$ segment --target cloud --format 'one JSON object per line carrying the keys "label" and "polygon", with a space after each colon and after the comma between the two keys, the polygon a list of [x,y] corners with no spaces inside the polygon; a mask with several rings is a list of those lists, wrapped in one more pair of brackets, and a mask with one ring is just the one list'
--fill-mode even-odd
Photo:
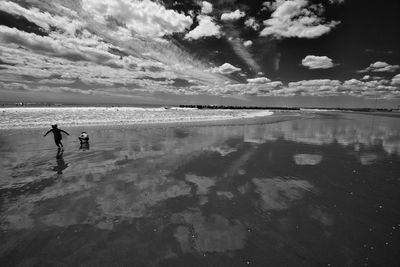
{"label": "cloud", "polygon": [[244,22],[245,26],[254,29],[252,30],[257,30],[261,27],[260,26],[258,22],[257,23],[254,17],[251,17],[249,18]]}
{"label": "cloud", "polygon": [[245,16],[245,12],[241,11],[238,9],[234,11],[229,13],[223,13],[221,16],[221,20],[224,21],[234,21],[239,19]]}
{"label": "cloud", "polygon": [[195,40],[206,37],[213,37],[220,38],[222,35],[221,27],[214,22],[211,16],[199,15],[198,18],[199,21],[199,25],[191,31],[189,32],[185,35],[185,39],[191,40]]}
{"label": "cloud", "polygon": [[65,58],[76,61],[81,60],[90,60],[97,61],[96,58],[100,61],[110,59],[114,56],[105,51],[101,51],[91,47],[80,47],[69,42],[62,35],[44,36],[36,35],[32,33],[28,33],[4,26],[0,25],[0,42],[20,45],[39,53]]}
{"label": "cloud", "polygon": [[264,21],[265,28],[261,31],[260,36],[273,36],[277,38],[317,38],[331,31],[339,22],[333,21],[328,23],[324,23],[324,20],[317,15],[323,13],[324,9],[321,5],[309,5],[309,2],[305,0],[294,0],[292,1],[283,1],[277,2],[278,6],[276,10],[272,13],[271,18]]}
{"label": "cloud", "polygon": [[385,62],[380,61],[370,64],[370,66],[363,70],[357,71],[361,73],[370,72],[394,72],[400,68],[400,66],[398,65],[391,65]]}
{"label": "cloud", "polygon": [[211,72],[214,73],[227,74],[231,74],[235,72],[241,71],[241,68],[238,68],[228,63],[224,63],[224,64],[218,67],[211,69]]}
{"label": "cloud", "polygon": [[249,83],[258,84],[263,84],[271,81],[271,80],[265,77],[257,77],[259,78],[255,78],[247,79],[248,84]]}
{"label": "cloud", "polygon": [[392,78],[391,84],[394,85],[399,85],[400,87],[400,74],[398,74]]}
{"label": "cloud", "polygon": [[283,89],[282,88],[283,92],[290,93],[294,95],[322,96],[328,96],[337,95],[338,90],[342,84],[339,80],[321,79],[316,79],[314,80],[306,80],[294,82],[290,82],[287,87]]}
{"label": "cloud", "polygon": [[320,56],[308,55],[302,61],[302,65],[310,69],[325,69],[332,68],[334,65],[332,61],[333,60],[328,57],[324,56]]}
{"label": "cloud", "polygon": [[51,31],[51,27],[55,27],[57,31],[58,30],[64,30],[68,35],[74,35],[76,30],[81,29],[85,24],[78,20],[78,14],[75,12],[65,12],[66,16],[61,16],[50,14],[49,12],[43,11],[33,7],[29,9],[22,7],[16,3],[4,1],[5,2],[0,2],[0,9],[8,13],[24,17],[31,22],[37,25],[47,31]]}
{"label": "cloud", "polygon": [[279,5],[280,5],[282,1],[280,0],[275,1],[269,2],[267,1],[262,4],[266,10],[271,11],[275,11]]}
{"label": "cloud", "polygon": [[213,10],[213,5],[210,3],[206,1],[204,1],[202,2],[202,6],[201,13],[204,14],[208,14],[212,12]]}
{"label": "cloud", "polygon": [[248,41],[243,42],[243,45],[246,47],[248,47],[252,45],[254,43],[250,40],[246,40]]}
{"label": "cloud", "polygon": [[126,33],[133,35],[137,34],[142,36],[153,37],[159,37],[176,32],[182,32],[191,26],[193,22],[191,17],[185,15],[172,10],[167,9],[159,3],[148,0],[144,0],[140,1],[136,0],[109,0],[104,2],[95,0],[82,0],[82,8],[87,12],[92,15],[95,21],[106,24],[114,21],[118,28],[125,28],[129,31]]}

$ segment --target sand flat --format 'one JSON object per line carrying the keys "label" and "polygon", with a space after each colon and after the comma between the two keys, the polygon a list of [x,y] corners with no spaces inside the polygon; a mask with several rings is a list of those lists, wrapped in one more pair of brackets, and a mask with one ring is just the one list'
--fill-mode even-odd
{"label": "sand flat", "polygon": [[[57,151],[51,136],[43,137],[44,128],[7,129],[0,132],[0,266],[58,265],[75,266],[81,264],[89,266],[135,265],[150,266],[207,266],[211,264],[222,266],[264,265],[269,262],[275,266],[342,266],[348,264],[389,266],[399,261],[400,219],[399,198],[400,128],[397,118],[386,118],[352,114],[323,112],[289,117],[269,116],[270,121],[234,125],[212,122],[200,126],[172,124],[157,124],[140,127],[118,125],[76,126],[59,126],[72,134],[63,138],[65,149],[63,153]],[[83,129],[89,133],[90,144],[81,146],[77,138]],[[318,162],[312,157],[303,155],[318,155]]]}

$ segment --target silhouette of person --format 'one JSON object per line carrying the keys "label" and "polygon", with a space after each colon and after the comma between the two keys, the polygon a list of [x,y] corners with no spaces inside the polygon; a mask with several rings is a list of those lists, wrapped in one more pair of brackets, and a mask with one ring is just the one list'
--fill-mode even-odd
{"label": "silhouette of person", "polygon": [[51,132],[53,133],[54,137],[55,144],[57,145],[58,149],[63,148],[63,145],[61,141],[62,139],[61,131],[62,132],[68,135],[70,134],[63,130],[58,128],[56,123],[55,125],[54,125],[52,125],[52,129],[50,129],[45,135],[44,133],[44,137]]}
{"label": "silhouette of person", "polygon": [[56,160],[57,166],[53,167],[53,170],[57,172],[57,174],[62,174],[62,171],[66,169],[68,166],[68,164],[66,164],[63,158],[63,154],[64,150],[60,149],[57,151]]}

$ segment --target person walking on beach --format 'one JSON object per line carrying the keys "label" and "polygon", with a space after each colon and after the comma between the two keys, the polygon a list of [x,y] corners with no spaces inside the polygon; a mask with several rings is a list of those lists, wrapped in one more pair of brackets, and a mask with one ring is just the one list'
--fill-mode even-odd
{"label": "person walking on beach", "polygon": [[62,132],[68,135],[70,134],[63,130],[58,128],[57,124],[53,125],[52,124],[52,129],[50,129],[45,135],[44,133],[44,137],[51,132],[53,133],[54,137],[55,144],[58,146],[58,149],[63,148],[63,145],[61,141],[62,139],[61,131]]}

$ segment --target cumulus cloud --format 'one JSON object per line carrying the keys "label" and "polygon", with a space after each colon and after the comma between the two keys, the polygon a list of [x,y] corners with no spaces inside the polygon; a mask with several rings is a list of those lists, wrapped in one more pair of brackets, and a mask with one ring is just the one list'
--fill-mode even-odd
{"label": "cumulus cloud", "polygon": [[400,68],[400,66],[398,65],[392,65],[385,62],[380,61],[370,64],[370,66],[363,70],[357,71],[361,73],[368,72],[394,72]]}
{"label": "cumulus cloud", "polygon": [[263,84],[271,81],[271,80],[265,77],[257,77],[259,78],[255,78],[247,79],[248,84],[249,83],[258,84]]}
{"label": "cumulus cloud", "polygon": [[238,68],[228,63],[224,63],[224,64],[218,67],[211,69],[211,72],[214,73],[227,74],[231,74],[235,72],[241,71],[241,68]]}
{"label": "cumulus cloud", "polygon": [[[194,94],[207,94],[225,96],[223,95],[250,96],[277,96],[281,97],[294,96],[311,96],[316,97],[347,96],[367,98],[396,99],[400,97],[399,85],[395,85],[398,81],[396,76],[393,80],[374,80],[364,81],[352,79],[342,82],[338,80],[323,79],[307,80],[303,80],[289,83],[285,85],[280,81],[269,81],[269,79],[264,77],[247,79],[247,83],[229,83],[216,85],[192,86],[186,89]],[[217,68],[210,70],[215,73],[223,73]]]}
{"label": "cumulus cloud", "polygon": [[332,61],[333,60],[328,57],[324,56],[320,56],[308,55],[302,61],[302,65],[310,69],[325,69],[332,68],[334,65]]}
{"label": "cumulus cloud", "polygon": [[150,37],[159,37],[176,32],[183,32],[192,25],[192,18],[184,15],[173,10],[169,10],[160,4],[149,0],[144,0],[140,1],[134,0],[110,0],[105,2],[94,0],[82,0],[82,8],[93,16],[94,20],[104,23],[110,20],[110,19],[115,21],[117,25],[124,25],[119,28],[127,28],[133,35],[137,34]]}
{"label": "cumulus cloud", "polygon": [[201,13],[204,14],[208,14],[212,12],[213,10],[213,5],[210,3],[206,1],[204,1],[202,2],[202,6]]}
{"label": "cumulus cloud", "polygon": [[223,13],[221,16],[221,20],[224,21],[234,21],[239,19],[245,16],[245,12],[241,11],[238,9],[234,11],[229,13]]}
{"label": "cumulus cloud", "polygon": [[222,35],[221,27],[215,23],[212,17],[203,15],[198,15],[199,25],[185,35],[185,39],[191,40],[195,40],[206,37],[213,37],[220,38]]}
{"label": "cumulus cloud", "polygon": [[245,41],[243,44],[245,47],[248,47],[252,45],[254,43],[250,40]]}
{"label": "cumulus cloud", "polygon": [[273,11],[277,9],[277,7],[281,4],[282,0],[279,0],[270,2],[267,1],[262,4],[264,8],[265,9],[269,11]]}
{"label": "cumulus cloud", "polygon": [[295,37],[300,38],[317,38],[331,31],[339,22],[334,21],[326,23],[319,15],[325,11],[321,5],[310,5],[307,0],[295,0],[291,1],[278,1],[276,10],[272,13],[271,18],[264,21],[265,28],[260,33],[261,36],[273,36],[276,38],[291,38]]}
{"label": "cumulus cloud", "polygon": [[249,18],[244,22],[245,26],[254,29],[252,30],[257,30],[261,27],[260,26],[258,22],[257,23],[254,17],[251,17]]}
{"label": "cumulus cloud", "polygon": [[391,84],[394,85],[399,85],[400,87],[400,74],[398,74],[392,78]]}

